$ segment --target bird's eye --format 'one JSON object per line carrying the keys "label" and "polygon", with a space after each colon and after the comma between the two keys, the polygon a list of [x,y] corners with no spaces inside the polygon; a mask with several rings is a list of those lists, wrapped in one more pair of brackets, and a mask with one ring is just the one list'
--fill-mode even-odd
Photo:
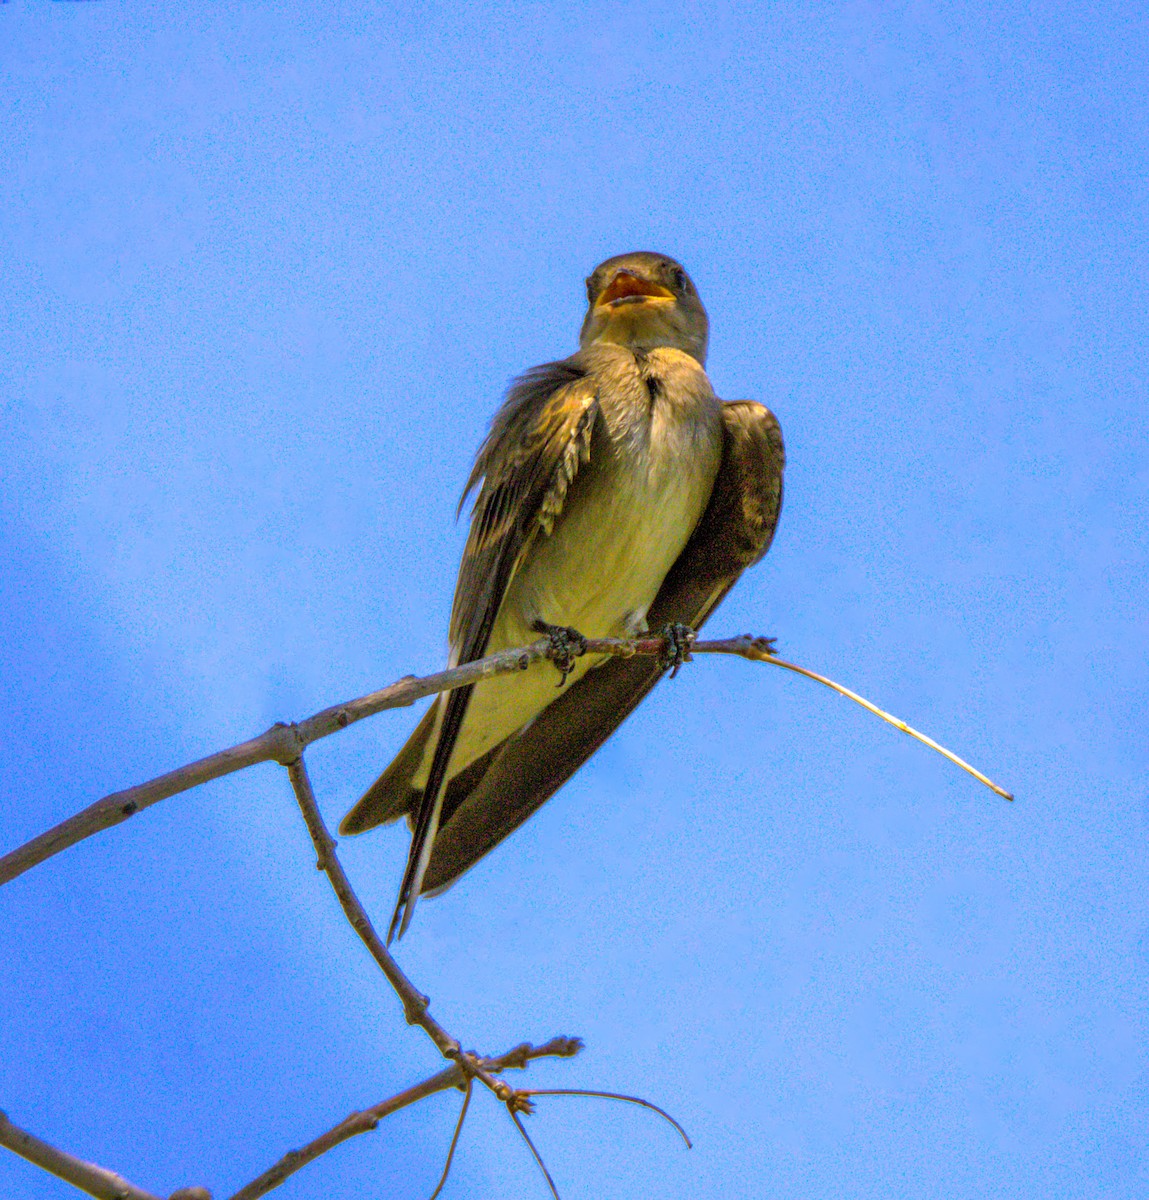
{"label": "bird's eye", "polygon": [[588,303],[594,300],[595,292],[594,277],[593,275],[585,279]]}
{"label": "bird's eye", "polygon": [[671,279],[676,290],[684,290],[686,286],[686,275],[684,270],[680,267],[676,265],[671,268],[670,275]]}

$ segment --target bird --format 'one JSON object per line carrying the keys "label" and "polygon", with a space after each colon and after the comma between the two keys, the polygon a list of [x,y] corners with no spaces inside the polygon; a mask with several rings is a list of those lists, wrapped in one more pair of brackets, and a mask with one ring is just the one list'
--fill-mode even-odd
{"label": "bird", "polygon": [[[747,567],[761,559],[771,545],[781,509],[785,452],[778,419],[760,402],[718,400],[705,372],[710,324],[696,286],[681,264],[666,254],[644,251],[610,257],[586,278],[587,306],[576,353],[529,370],[512,383],[478,453],[458,507],[477,489],[448,625],[450,667],[548,636],[562,676],[538,669],[497,676],[438,695],[393,761],[345,816],[338,830],[348,836],[406,816],[413,835],[387,942],[407,932],[419,896],[439,894],[524,822],[587,760],[659,681]],[[666,632],[669,656],[620,658],[581,653],[584,638],[633,637],[653,629]]]}

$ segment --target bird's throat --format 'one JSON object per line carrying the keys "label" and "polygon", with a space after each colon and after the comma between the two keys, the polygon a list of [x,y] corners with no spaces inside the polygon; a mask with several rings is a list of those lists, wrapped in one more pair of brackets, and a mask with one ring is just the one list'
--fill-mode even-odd
{"label": "bird's throat", "polygon": [[660,298],[637,297],[634,303],[623,300],[612,305],[597,307],[594,313],[588,341],[618,345],[634,352],[648,351],[661,347],[675,348],[697,357],[696,341],[684,330],[674,301]]}

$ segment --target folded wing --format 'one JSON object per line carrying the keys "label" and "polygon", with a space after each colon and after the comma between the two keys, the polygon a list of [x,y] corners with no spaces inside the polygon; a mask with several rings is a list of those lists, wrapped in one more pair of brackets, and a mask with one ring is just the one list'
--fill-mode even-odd
{"label": "folded wing", "polygon": [[[567,360],[538,367],[521,378],[511,389],[478,456],[462,500],[482,480],[458,579],[450,624],[452,666],[482,658],[508,585],[531,541],[540,530],[549,532],[581,464],[589,459],[591,439],[598,408],[595,384],[576,363]],[[388,802],[406,784],[415,804],[412,843],[389,935],[407,930],[440,827],[448,769],[474,687],[455,689],[429,713],[399,756],[404,762],[399,772],[392,768],[346,817],[341,827],[350,830],[369,827],[372,805],[389,817]],[[432,739],[434,750],[426,786],[416,793],[408,785]]]}

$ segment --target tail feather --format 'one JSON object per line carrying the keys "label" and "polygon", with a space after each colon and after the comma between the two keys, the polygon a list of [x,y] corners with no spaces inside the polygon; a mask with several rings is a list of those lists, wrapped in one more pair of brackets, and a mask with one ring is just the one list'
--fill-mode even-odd
{"label": "tail feather", "polygon": [[412,786],[412,780],[423,763],[428,743],[434,731],[437,703],[431,705],[405,744],[388,767],[342,820],[339,827],[339,834],[346,836],[354,835],[418,811],[422,790]]}

